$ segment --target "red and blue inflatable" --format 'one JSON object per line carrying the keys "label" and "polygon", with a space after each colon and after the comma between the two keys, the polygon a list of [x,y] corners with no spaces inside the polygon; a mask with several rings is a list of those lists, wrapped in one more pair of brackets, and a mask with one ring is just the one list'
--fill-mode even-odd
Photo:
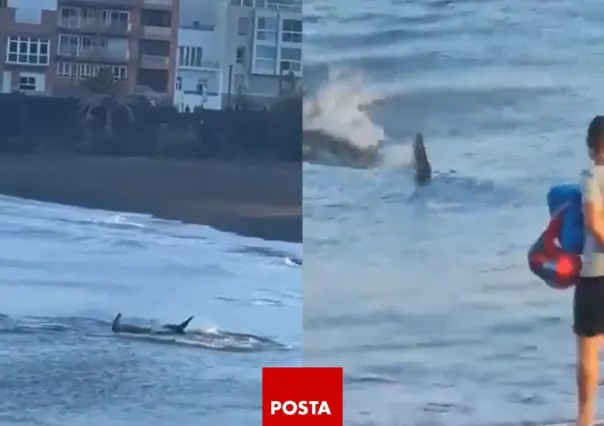
{"label": "red and blue inflatable", "polygon": [[549,286],[556,289],[566,289],[575,284],[578,280],[582,265],[581,258],[583,247],[584,235],[581,192],[578,185],[559,185],[551,188],[548,193],[547,198],[550,215],[550,221],[546,229],[528,251],[528,261],[530,270]]}

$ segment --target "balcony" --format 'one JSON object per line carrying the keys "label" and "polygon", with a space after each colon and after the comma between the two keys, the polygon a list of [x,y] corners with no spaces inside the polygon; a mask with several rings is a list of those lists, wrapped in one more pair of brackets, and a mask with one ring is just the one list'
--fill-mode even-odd
{"label": "balcony", "polygon": [[140,67],[144,69],[159,70],[165,70],[169,69],[169,57],[144,54],[143,54],[142,53],[140,63]]}
{"label": "balcony", "polygon": [[78,51],[68,47],[63,49],[59,48],[58,56],[72,60],[91,62],[109,63],[124,64],[128,62],[129,56],[129,51],[115,51],[104,48],[95,48],[81,49]]}
{"label": "balcony", "polygon": [[71,18],[67,19],[59,19],[59,27],[64,30],[68,30],[69,32],[88,33],[117,36],[127,36],[131,30],[131,23],[125,23],[117,22],[107,23],[100,19],[86,19]]}
{"label": "balcony", "polygon": [[220,62],[216,60],[202,60],[198,63],[185,65],[179,65],[178,68],[185,70],[220,70]]}
{"label": "balcony", "polygon": [[61,6],[72,6],[76,7],[97,6],[110,7],[115,6],[121,9],[125,8],[132,9],[140,5],[140,0],[61,0]]}
{"label": "balcony", "polygon": [[143,0],[143,6],[144,8],[153,9],[161,9],[163,10],[168,9],[172,10],[174,7],[174,0]]}
{"label": "balcony", "polygon": [[149,26],[147,25],[142,27],[143,38],[145,39],[166,41],[170,41],[172,38],[172,27],[165,27]]}

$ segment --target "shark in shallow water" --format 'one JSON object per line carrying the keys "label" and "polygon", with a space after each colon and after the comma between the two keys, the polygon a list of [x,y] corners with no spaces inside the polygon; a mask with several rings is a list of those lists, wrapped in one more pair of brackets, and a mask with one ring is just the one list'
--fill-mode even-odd
{"label": "shark in shallow water", "polygon": [[413,145],[413,165],[415,173],[415,182],[419,185],[425,185],[430,182],[432,175],[432,171],[425,146],[422,133],[418,133],[415,138]]}
{"label": "shark in shallow water", "polygon": [[115,333],[125,333],[143,335],[182,335],[186,334],[185,330],[194,317],[192,316],[179,324],[164,324],[157,328],[122,323],[121,320],[122,314],[118,312],[112,323],[112,331]]}

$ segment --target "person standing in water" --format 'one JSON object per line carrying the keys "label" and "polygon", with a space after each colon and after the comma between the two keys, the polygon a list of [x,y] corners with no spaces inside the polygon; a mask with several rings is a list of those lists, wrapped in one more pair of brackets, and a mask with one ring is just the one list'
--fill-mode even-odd
{"label": "person standing in water", "polygon": [[573,310],[573,329],[576,336],[577,350],[576,372],[578,399],[578,410],[576,426],[592,426],[595,418],[599,376],[599,352],[603,342],[604,330],[604,116],[596,116],[589,125],[586,140],[589,157],[594,163],[584,181],[583,192],[583,208],[585,232],[583,263],[579,281],[575,287]]}

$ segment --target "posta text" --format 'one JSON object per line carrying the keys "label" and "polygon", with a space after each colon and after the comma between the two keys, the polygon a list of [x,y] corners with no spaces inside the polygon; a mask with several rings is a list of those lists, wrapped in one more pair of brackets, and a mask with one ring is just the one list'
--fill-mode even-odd
{"label": "posta text", "polygon": [[262,426],[343,426],[343,369],[338,367],[268,367],[263,369],[262,376]]}

